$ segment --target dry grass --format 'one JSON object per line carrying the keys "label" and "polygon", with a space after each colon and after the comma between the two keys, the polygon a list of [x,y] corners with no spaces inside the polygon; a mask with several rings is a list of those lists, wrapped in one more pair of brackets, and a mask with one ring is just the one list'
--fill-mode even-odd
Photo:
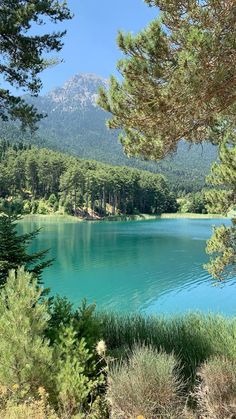
{"label": "dry grass", "polygon": [[236,418],[236,359],[228,359],[225,357],[214,357],[202,365],[199,371],[200,382],[195,392],[200,417],[203,419],[231,419]]}
{"label": "dry grass", "polygon": [[107,395],[111,410],[111,417],[115,419],[133,419],[140,416],[146,419],[158,419],[156,418],[168,419],[181,418],[184,407],[184,400],[181,394],[182,388],[182,384],[177,374],[178,363],[173,355],[168,355],[163,352],[158,352],[150,347],[143,346],[134,348],[128,360],[122,363],[116,364],[110,369],[108,377],[108,390]]}
{"label": "dry grass", "polygon": [[45,405],[43,401],[39,400],[40,401],[34,401],[17,404],[10,402],[8,402],[4,409],[0,411],[0,415],[1,419],[59,419],[55,412],[49,407]]}

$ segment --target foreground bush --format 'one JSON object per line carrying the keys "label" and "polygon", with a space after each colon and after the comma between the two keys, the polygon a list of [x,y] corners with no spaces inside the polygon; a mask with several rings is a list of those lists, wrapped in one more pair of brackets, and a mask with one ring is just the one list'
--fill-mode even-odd
{"label": "foreground bush", "polygon": [[227,419],[236,417],[236,359],[230,360],[224,357],[215,357],[203,364],[199,371],[199,375],[201,382],[196,391],[196,396],[199,412],[204,418],[213,419]]}
{"label": "foreground bush", "polygon": [[99,365],[105,359],[95,354],[95,348],[87,346],[85,339],[79,337],[72,324],[65,324],[61,320],[59,334],[51,333],[55,340],[51,341],[44,336],[49,334],[49,321],[50,317],[48,303],[43,296],[43,290],[39,288],[35,279],[31,274],[21,268],[16,271],[11,271],[5,285],[0,294],[0,358],[1,362],[0,375],[0,418],[25,418],[50,419],[56,417],[63,419],[77,418],[82,419],[106,419],[106,410],[104,406],[104,376]]}
{"label": "foreground bush", "polygon": [[1,402],[0,406],[0,415],[1,419],[60,419],[52,408],[48,405],[48,394],[46,393],[44,388],[39,388],[38,393],[38,399],[34,399],[30,398],[27,400],[21,402],[17,401],[17,395],[15,392],[16,388],[11,390],[11,396],[9,390],[5,387],[0,387],[0,398]]}
{"label": "foreground bush", "polygon": [[11,271],[7,280],[5,287],[1,290],[0,297],[0,357],[1,361],[0,376],[0,385],[9,388],[16,386],[18,390],[19,397],[33,396],[38,393],[38,388],[42,386],[48,390],[52,385],[52,350],[49,346],[49,342],[44,338],[44,334],[49,317],[46,302],[39,302],[42,292],[38,287],[35,279],[21,267],[17,272]]}
{"label": "foreground bush", "polygon": [[181,395],[182,385],[177,374],[178,363],[173,355],[168,355],[162,352],[158,353],[154,348],[144,347],[136,347],[127,361],[111,367],[108,377],[108,390],[107,395],[111,408],[111,417],[117,419],[133,419],[140,416],[146,419],[163,418],[163,419],[180,417],[180,414],[183,409],[183,399]]}

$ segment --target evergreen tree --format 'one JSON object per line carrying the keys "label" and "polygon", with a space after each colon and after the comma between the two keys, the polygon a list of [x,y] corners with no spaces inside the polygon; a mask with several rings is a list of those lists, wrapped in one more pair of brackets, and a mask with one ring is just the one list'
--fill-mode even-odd
{"label": "evergreen tree", "polygon": [[47,254],[48,250],[44,250],[36,253],[30,254],[27,251],[27,247],[40,231],[36,230],[32,232],[21,235],[17,235],[16,226],[17,216],[13,216],[4,214],[0,214],[0,286],[5,283],[9,270],[16,269],[20,266],[24,265],[26,269],[37,277],[39,281],[43,269],[51,265],[52,260],[43,260]]}
{"label": "evergreen tree", "polygon": [[0,385],[9,389],[15,386],[20,397],[24,397],[36,395],[39,387],[49,388],[51,381],[51,372],[52,352],[47,342],[44,338],[44,333],[49,319],[47,303],[40,300],[42,293],[31,273],[25,272],[23,268],[19,268],[17,272],[12,271],[10,272],[5,286],[0,293],[0,357],[1,361],[0,376]]}
{"label": "evergreen tree", "polygon": [[223,226],[214,229],[214,233],[212,237],[208,242],[207,247],[207,251],[212,257],[209,264],[206,267],[211,275],[216,278],[222,279],[235,272],[236,262],[236,145],[227,146],[227,144],[223,144],[220,149],[219,157],[220,159],[220,163],[215,163],[212,167],[211,172],[208,178],[209,183],[216,188],[207,192],[207,198],[209,202],[208,208],[209,212],[213,210],[226,215],[232,211],[232,226],[230,227]]}
{"label": "evergreen tree", "polygon": [[99,391],[105,383],[104,375],[98,370],[98,366],[93,359],[93,355],[87,347],[85,339],[78,340],[77,334],[72,325],[70,325],[61,329],[59,338],[59,342],[55,348],[55,377],[56,387],[58,394],[58,405],[63,417],[69,418],[73,417],[90,418],[94,418],[103,419],[105,411],[101,412],[100,408],[101,400],[99,396]]}
{"label": "evergreen tree", "polygon": [[[65,2],[36,0],[32,1],[24,0],[3,0],[0,4],[0,71],[4,80],[12,85],[28,91],[33,95],[37,95],[41,87],[41,81],[38,75],[47,67],[52,64],[52,60],[45,60],[45,53],[56,52],[60,51],[62,47],[62,38],[66,32],[61,32],[45,33],[41,35],[34,35],[30,31],[32,25],[43,26],[48,19],[54,23],[71,18],[71,15]],[[32,127],[43,116],[37,113],[36,108],[26,103],[21,97],[12,95],[9,90],[0,87],[0,118],[4,120],[13,119],[20,119],[23,125],[28,125]]]}
{"label": "evergreen tree", "polygon": [[118,62],[118,69],[123,77],[123,82],[112,76],[108,92],[101,88],[99,104],[113,115],[109,123],[110,128],[122,128],[126,134],[120,138],[128,155],[141,155],[149,159],[158,159],[175,150],[179,140],[184,139],[191,142],[200,142],[211,138],[211,130],[219,120],[228,117],[235,121],[236,63],[235,35],[236,31],[235,8],[235,0],[167,0],[146,0],[146,4],[158,6],[161,12],[160,17],[151,22],[148,27],[136,35],[118,33],[118,46],[126,57]]}
{"label": "evergreen tree", "polygon": [[[111,113],[112,117],[108,124],[110,128],[122,128],[126,134],[121,136],[121,140],[127,154],[135,156],[142,156],[147,159],[159,159],[176,150],[179,141],[183,139],[190,142],[200,142],[208,140],[212,142],[229,145],[228,151],[221,151],[222,164],[214,167],[212,173],[217,176],[217,184],[223,188],[227,184],[227,191],[213,191],[214,213],[218,208],[224,213],[235,205],[235,149],[234,134],[236,122],[235,102],[236,92],[236,54],[235,43],[236,37],[235,0],[167,0],[146,0],[147,5],[159,7],[162,16],[151,22],[149,26],[137,35],[118,33],[118,45],[126,57],[118,62],[118,69],[123,77],[121,82],[112,76],[108,92],[101,88],[99,102],[103,108]],[[217,258],[212,260],[208,266],[209,272],[216,277],[221,276],[226,266],[234,265],[236,257],[235,220],[231,229],[222,227],[215,232],[207,247],[207,252],[218,254]]]}

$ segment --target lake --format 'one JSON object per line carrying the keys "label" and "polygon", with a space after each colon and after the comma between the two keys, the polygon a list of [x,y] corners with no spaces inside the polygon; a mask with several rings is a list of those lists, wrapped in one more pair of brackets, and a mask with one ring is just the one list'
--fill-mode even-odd
{"label": "lake", "polygon": [[54,264],[44,272],[43,278],[45,286],[50,287],[53,294],[65,295],[74,303],[78,305],[84,297],[90,302],[96,302],[99,309],[110,309],[122,312],[128,312],[163,313],[167,314],[180,313],[192,310],[219,312],[230,315],[236,314],[236,278],[228,281],[223,285],[214,286],[215,282],[209,276],[202,266],[208,259],[204,251],[206,240],[210,237],[213,225],[229,224],[229,220],[215,219],[158,219],[153,221],[107,222],[70,222],[42,219],[28,219],[19,223],[19,231],[24,233],[36,228],[44,227],[30,249],[35,252],[50,247],[50,256],[55,258]]}

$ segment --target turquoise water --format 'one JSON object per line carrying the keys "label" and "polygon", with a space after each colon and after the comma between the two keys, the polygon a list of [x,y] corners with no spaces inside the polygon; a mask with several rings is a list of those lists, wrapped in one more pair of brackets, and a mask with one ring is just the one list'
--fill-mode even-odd
{"label": "turquoise water", "polygon": [[220,312],[231,315],[236,313],[236,280],[229,281],[223,286],[216,286],[202,266],[208,260],[204,250],[206,240],[211,236],[212,225],[229,224],[229,220],[205,219],[159,219],[154,221],[124,222],[72,222],[40,220],[36,221],[28,220],[21,223],[19,227],[20,232],[26,232],[39,227],[44,228],[30,249],[34,251],[50,248],[50,256],[55,258],[54,265],[46,270],[43,277],[45,286],[49,286],[54,294],[66,295],[70,300],[78,305],[84,297],[90,302],[95,301],[100,309],[111,309],[123,312],[131,312],[140,311],[148,313],[179,313],[191,310],[198,310]]}

